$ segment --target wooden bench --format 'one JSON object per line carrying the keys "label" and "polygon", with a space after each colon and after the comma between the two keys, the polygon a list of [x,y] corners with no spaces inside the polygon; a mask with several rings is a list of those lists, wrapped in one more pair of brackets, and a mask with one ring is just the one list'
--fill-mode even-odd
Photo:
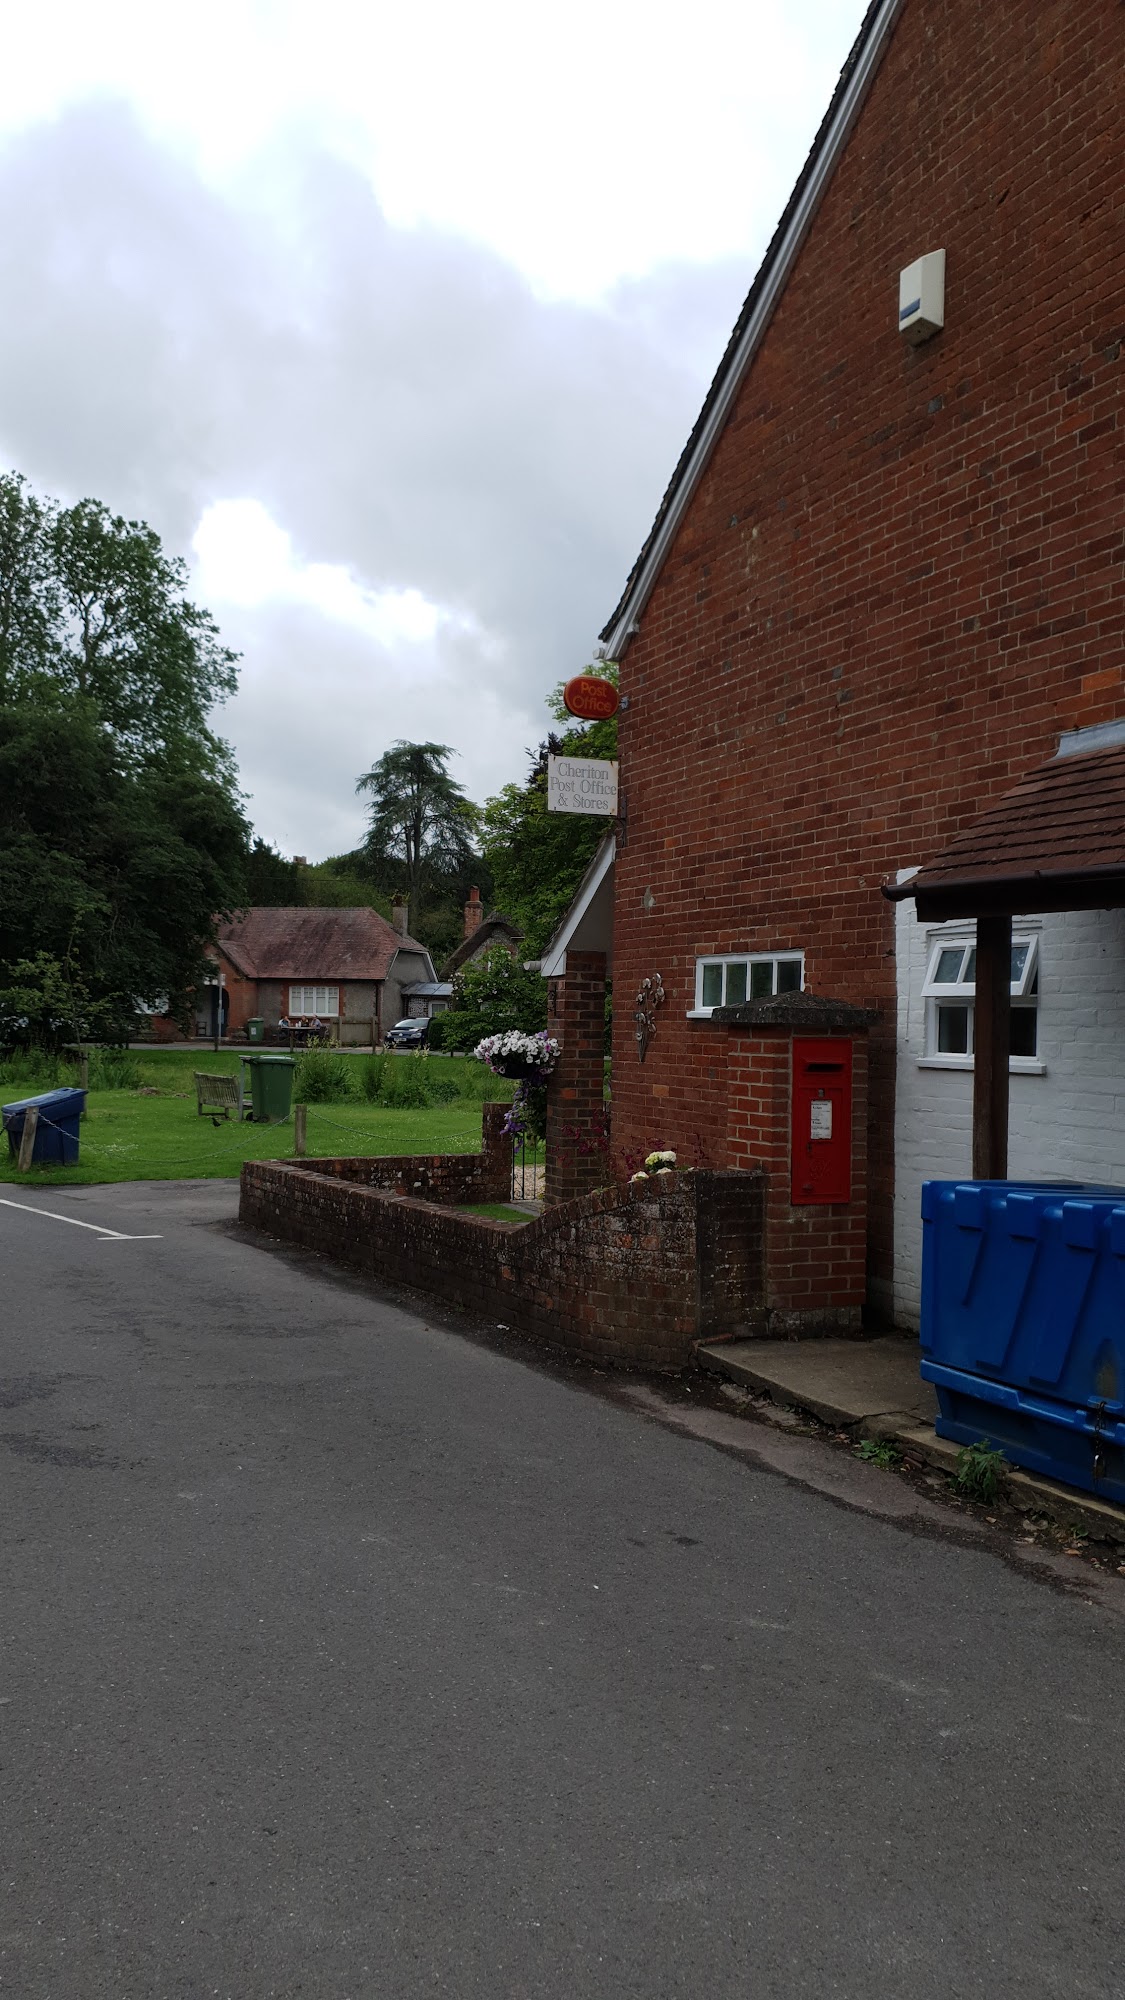
{"label": "wooden bench", "polygon": [[214,1126],[218,1125],[220,1116],[228,1120],[232,1109],[241,1113],[240,1080],[236,1076],[194,1072],[198,1115],[211,1115]]}

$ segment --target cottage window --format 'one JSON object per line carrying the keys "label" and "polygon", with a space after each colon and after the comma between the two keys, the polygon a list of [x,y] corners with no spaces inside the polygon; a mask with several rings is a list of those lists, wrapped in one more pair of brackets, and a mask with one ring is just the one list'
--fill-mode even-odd
{"label": "cottage window", "polygon": [[291,985],[289,989],[289,1016],[317,1016],[323,1019],[333,1019],[339,1016],[339,989],[337,985]]}
{"label": "cottage window", "polygon": [[746,1001],[803,990],[803,955],[800,951],[779,953],[700,958],[696,964],[695,1004],[691,1011],[694,1017],[709,1017],[715,1007],[740,1005]]}
{"label": "cottage window", "polygon": [[[942,931],[931,939],[923,994],[926,1008],[925,1060],[945,1067],[972,1067],[974,1043],[976,947],[973,935],[958,936]],[[1013,937],[1011,952],[1011,1011],[1010,1054],[1013,1067],[1041,1068],[1038,1058],[1038,939],[1034,936]]]}

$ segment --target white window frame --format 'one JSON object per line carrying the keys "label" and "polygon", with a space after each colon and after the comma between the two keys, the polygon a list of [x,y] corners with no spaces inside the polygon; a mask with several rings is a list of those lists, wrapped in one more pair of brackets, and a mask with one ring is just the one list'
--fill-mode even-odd
{"label": "white window frame", "polygon": [[[709,1019],[719,1004],[746,1004],[726,1001],[727,968],[733,966],[746,967],[746,997],[749,1002],[752,968],[768,965],[773,967],[772,994],[777,995],[777,968],[780,963],[796,963],[799,968],[799,983],[795,991],[804,991],[804,950],[785,950],[772,952],[752,953],[708,953],[696,959],[694,1006],[688,1010],[688,1019]],[[703,999],[705,969],[716,965],[723,966],[723,1001],[705,1005]]]}
{"label": "white window frame", "polygon": [[[975,967],[969,960],[976,947],[976,925],[956,924],[934,928],[927,933],[925,974],[922,989],[924,1008],[924,1054],[918,1058],[918,1067],[970,1071],[974,1069]],[[1040,941],[1038,927],[1024,920],[1013,930],[1012,945],[1028,947],[1019,978],[1011,983],[1012,1007],[1035,1011],[1037,1019],[1036,1043],[1038,1048]],[[942,1051],[938,1048],[939,1016],[942,1003],[967,1007],[967,1049],[965,1053]],[[1035,1056],[1009,1055],[1009,1073],[1038,1075],[1046,1073],[1046,1065],[1037,1051]],[[956,950],[962,954],[955,979],[937,980],[936,975],[943,953]]]}
{"label": "white window frame", "polygon": [[339,984],[291,984],[288,989],[289,1006],[288,1017],[299,1016],[303,1017],[314,1016],[324,1020],[339,1019]]}

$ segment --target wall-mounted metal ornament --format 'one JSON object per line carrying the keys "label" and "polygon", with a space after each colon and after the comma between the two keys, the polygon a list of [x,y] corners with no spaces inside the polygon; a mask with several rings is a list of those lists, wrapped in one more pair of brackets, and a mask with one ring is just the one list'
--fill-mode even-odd
{"label": "wall-mounted metal ornament", "polygon": [[655,1022],[656,1011],[664,1002],[666,996],[660,973],[656,973],[650,978],[646,976],[637,992],[634,1014],[635,1032],[639,1061],[644,1062],[650,1042],[656,1031]]}

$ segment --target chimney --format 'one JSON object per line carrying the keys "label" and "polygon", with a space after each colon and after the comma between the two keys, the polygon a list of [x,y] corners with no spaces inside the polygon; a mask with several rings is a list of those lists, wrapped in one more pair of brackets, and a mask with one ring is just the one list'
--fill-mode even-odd
{"label": "chimney", "polygon": [[408,929],[409,904],[403,899],[396,896],[392,902],[391,919],[395,930],[400,937],[406,937]]}
{"label": "chimney", "polygon": [[468,900],[464,907],[464,939],[467,940],[475,934],[483,919],[483,908],[478,887],[471,887]]}

